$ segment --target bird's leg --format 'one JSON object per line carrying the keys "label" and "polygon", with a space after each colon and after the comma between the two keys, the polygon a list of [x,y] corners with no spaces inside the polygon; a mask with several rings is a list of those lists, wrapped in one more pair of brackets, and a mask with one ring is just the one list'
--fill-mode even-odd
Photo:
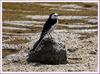
{"label": "bird's leg", "polygon": [[51,34],[49,32],[48,36],[51,38],[53,38]]}

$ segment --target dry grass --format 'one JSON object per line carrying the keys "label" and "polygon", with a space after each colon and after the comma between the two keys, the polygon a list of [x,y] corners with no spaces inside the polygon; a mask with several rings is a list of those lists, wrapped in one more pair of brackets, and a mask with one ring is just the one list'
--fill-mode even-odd
{"label": "dry grass", "polygon": [[10,33],[18,33],[16,34],[20,33],[18,34],[23,33],[33,33],[40,32],[42,29],[43,28],[35,27],[29,30],[15,30],[7,29],[3,29],[3,32]]}
{"label": "dry grass", "polygon": [[7,24],[3,24],[3,26],[7,27],[11,27],[22,28],[33,29],[34,29],[34,26],[29,26],[17,25]]}
{"label": "dry grass", "polygon": [[[29,20],[31,19],[28,18],[23,17],[26,15],[48,15],[54,12],[59,13],[57,14],[69,16],[71,15],[72,16],[97,16],[97,11],[92,10],[88,11],[87,10],[77,11],[76,12],[72,11],[62,12],[58,10],[52,10],[48,11],[47,9],[43,10],[40,11],[38,9],[37,12],[27,13],[11,12],[6,11],[8,12],[6,13],[7,12],[3,12],[3,17],[4,15],[3,20],[26,20],[24,19]],[[46,10],[49,12],[44,11]],[[92,13],[91,14],[91,12],[92,12]],[[24,15],[23,16],[23,14],[24,14]]]}
{"label": "dry grass", "polygon": [[[82,9],[82,11],[69,11],[65,12],[67,11],[54,10],[50,10],[51,6],[46,6],[40,5],[37,3],[3,3],[3,8],[5,9],[9,9],[7,10],[11,9],[12,10],[16,10],[14,11],[3,11],[3,20],[30,20],[32,19],[24,18],[25,15],[48,15],[55,12],[62,15],[66,15],[67,17],[67,15],[78,16],[97,16],[97,12],[99,11],[95,10],[86,10]],[[85,7],[90,7],[88,8],[93,7],[97,9],[97,4],[95,3],[75,3],[82,6],[83,5]],[[75,4],[71,2],[72,3],[66,3],[68,2],[64,3],[62,2],[61,4]],[[57,6],[53,8],[58,8],[59,10],[59,6],[57,7]],[[59,4],[61,3],[51,3],[54,4]],[[31,12],[27,12],[28,11],[32,11]],[[26,12],[22,12],[25,11],[26,11]]]}
{"label": "dry grass", "polygon": [[14,54],[18,52],[18,50],[14,49],[3,49],[2,52],[2,57],[5,57],[11,54]]}
{"label": "dry grass", "polygon": [[59,23],[66,24],[70,24],[79,23],[83,23],[87,24],[89,22],[87,20],[81,19],[83,20],[79,19],[71,19],[69,20],[60,20]]}
{"label": "dry grass", "polygon": [[[63,4],[61,5],[65,4],[69,5],[67,4],[75,4],[86,7],[88,5],[90,7],[98,7],[97,4],[98,3],[89,3],[77,2],[49,2],[50,5],[51,4]],[[48,3],[48,2],[44,2],[47,3]]]}
{"label": "dry grass", "polygon": [[2,37],[2,40],[6,40],[10,38],[8,37]]}
{"label": "dry grass", "polygon": [[67,29],[73,30],[75,30],[80,29],[78,30],[87,29],[97,29],[98,27],[99,26],[87,27],[74,27],[62,26],[58,26],[57,29],[64,29],[69,30]]}
{"label": "dry grass", "polygon": [[14,39],[16,40],[6,41],[3,43],[10,44],[21,44],[29,42],[29,40],[25,39],[26,40],[20,39]]}

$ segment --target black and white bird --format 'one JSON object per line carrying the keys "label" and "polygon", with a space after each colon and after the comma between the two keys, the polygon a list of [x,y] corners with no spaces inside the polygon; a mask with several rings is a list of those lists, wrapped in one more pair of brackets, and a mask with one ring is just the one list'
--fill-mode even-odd
{"label": "black and white bird", "polygon": [[55,28],[58,22],[58,14],[57,13],[54,13],[50,14],[50,15],[48,19],[44,25],[42,32],[40,36],[40,38],[34,46],[32,50],[33,51],[35,52],[38,47],[42,41],[43,39],[46,35],[50,35],[50,34]]}

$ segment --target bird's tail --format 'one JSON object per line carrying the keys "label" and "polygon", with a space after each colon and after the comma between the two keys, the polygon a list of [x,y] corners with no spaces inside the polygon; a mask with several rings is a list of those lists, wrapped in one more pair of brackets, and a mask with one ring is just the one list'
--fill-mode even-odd
{"label": "bird's tail", "polygon": [[44,37],[43,35],[41,38],[40,36],[40,38],[35,44],[32,50],[33,52],[37,51],[37,49],[41,43]]}

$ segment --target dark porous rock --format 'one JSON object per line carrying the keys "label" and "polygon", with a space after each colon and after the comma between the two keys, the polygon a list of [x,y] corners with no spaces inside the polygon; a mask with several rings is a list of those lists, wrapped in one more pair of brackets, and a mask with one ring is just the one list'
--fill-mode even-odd
{"label": "dark porous rock", "polygon": [[46,38],[44,39],[43,39],[41,43],[37,49],[38,50],[34,52],[32,49],[31,49],[28,55],[28,59],[27,60],[29,63],[32,62],[46,64],[66,64],[67,62],[67,54],[66,53],[64,44],[60,43],[56,41],[54,40],[56,39]]}

